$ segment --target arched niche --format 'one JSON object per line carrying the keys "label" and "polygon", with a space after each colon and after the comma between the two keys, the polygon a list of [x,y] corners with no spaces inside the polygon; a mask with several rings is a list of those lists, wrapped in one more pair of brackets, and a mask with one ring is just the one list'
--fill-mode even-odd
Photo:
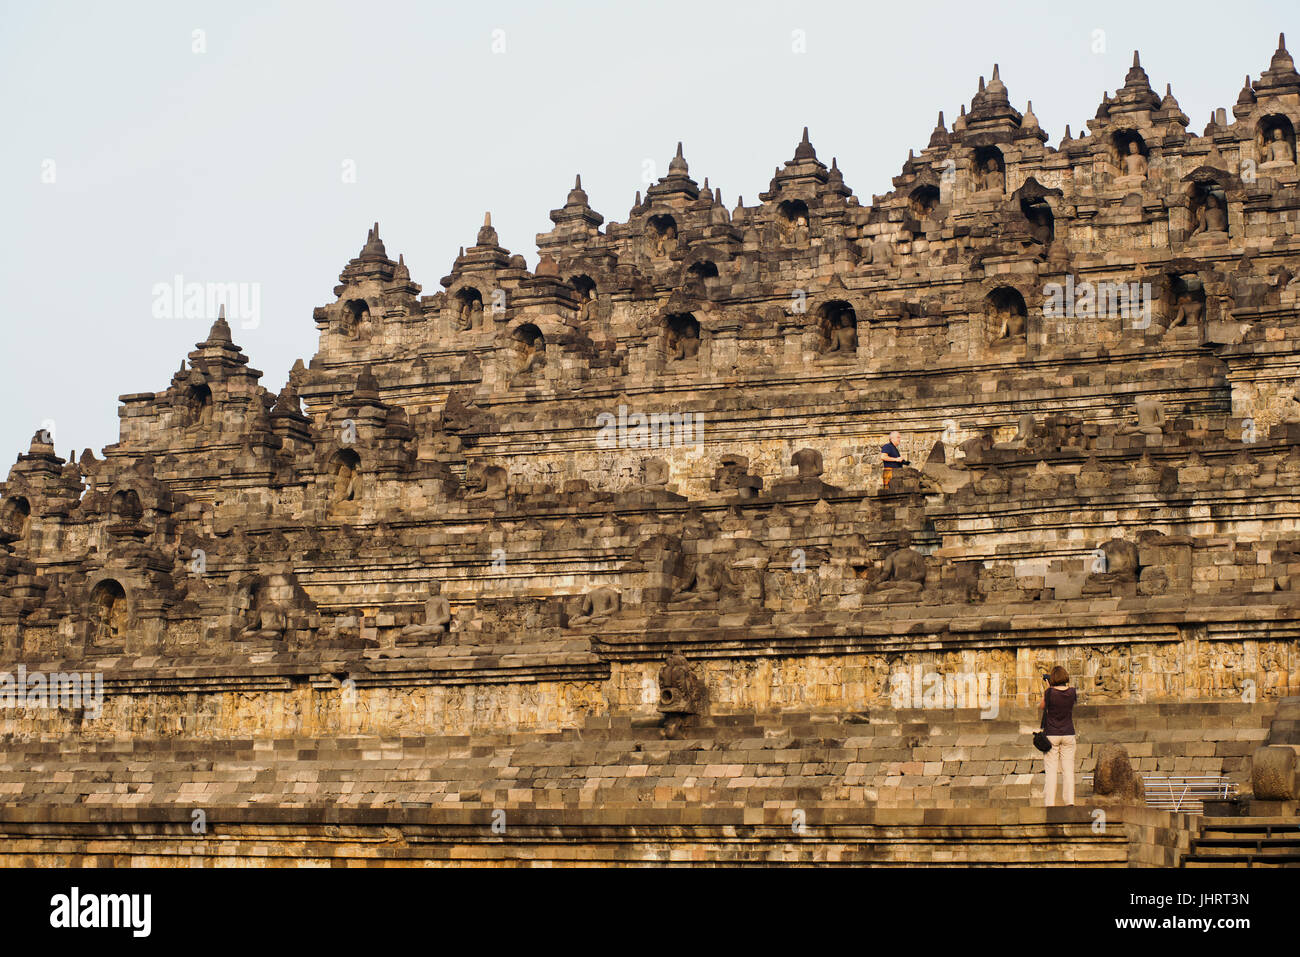
{"label": "arched niche", "polygon": [[516,356],[515,375],[527,375],[540,370],[545,363],[546,340],[539,327],[532,323],[523,323],[513,331],[510,338],[513,350]]}
{"label": "arched niche", "polygon": [[231,608],[232,640],[282,639],[287,624],[287,618],[283,610],[274,599],[273,581],[259,575],[246,577],[236,585],[231,596]]}
{"label": "arched niche", "polygon": [[343,313],[345,334],[353,338],[361,338],[366,336],[369,332],[371,318],[370,307],[364,299],[353,299],[345,302]]}
{"label": "arched niche", "polygon": [[1287,116],[1280,114],[1268,114],[1259,120],[1256,131],[1256,146],[1258,154],[1262,163],[1294,164],[1296,155],[1296,138],[1293,124]]}
{"label": "arched niche", "polygon": [[118,647],[124,642],[128,624],[128,608],[126,592],[119,580],[108,578],[97,583],[91,591],[88,614],[91,624],[91,640],[93,645],[101,647]]}
{"label": "arched niche", "polygon": [[28,499],[20,495],[12,495],[0,502],[0,543],[10,543],[25,539],[29,530],[31,509]]}
{"label": "arched niche", "polygon": [[983,300],[985,321],[986,341],[995,344],[1010,344],[1026,341],[1028,309],[1023,296],[1015,287],[1001,286],[990,291]]}
{"label": "arched niche", "polygon": [[675,219],[672,215],[664,213],[651,216],[647,221],[645,235],[648,253],[653,257],[658,258],[668,257],[676,250],[678,242],[678,227]]}
{"label": "arched niche", "polygon": [[807,203],[800,199],[789,199],[783,201],[778,205],[777,214],[777,223],[783,236],[792,241],[799,241],[807,238],[809,234],[810,222],[810,212]]}
{"label": "arched niche", "polygon": [[714,290],[719,276],[719,271],[717,266],[713,261],[705,259],[692,263],[685,272],[684,283],[688,295],[706,296]]}
{"label": "arched niche", "polygon": [[1206,297],[1203,279],[1195,273],[1171,273],[1166,277],[1165,290],[1164,314],[1168,317],[1166,330],[1182,329],[1191,330],[1199,330],[1204,319],[1206,306]]}
{"label": "arched niche", "polygon": [[336,450],[328,463],[329,487],[329,505],[340,505],[358,500],[360,491],[361,460],[359,454],[350,448]]}
{"label": "arched niche", "polygon": [[1005,161],[1002,153],[996,146],[982,146],[976,148],[974,154],[974,170],[976,190],[1005,193]]}
{"label": "arched niche", "polygon": [[941,194],[939,187],[935,185],[926,183],[913,189],[909,195],[909,207],[914,217],[918,220],[923,220],[931,215],[940,204]]}
{"label": "arched niche", "polygon": [[585,274],[573,275],[569,280],[569,284],[574,290],[578,297],[580,302],[589,302],[597,296],[597,284],[591,277]]}
{"label": "arched niche", "polygon": [[666,342],[669,362],[692,360],[698,355],[700,343],[700,324],[693,314],[687,313],[669,314],[665,320]]}
{"label": "arched niche", "polygon": [[454,323],[459,331],[481,330],[483,326],[484,303],[482,294],[478,289],[472,286],[466,286],[457,291],[454,297]]}
{"label": "arched niche", "polygon": [[1055,220],[1050,206],[1044,197],[1021,197],[1020,204],[1021,211],[1028,222],[1031,235],[1045,245],[1051,243],[1055,237]]}
{"label": "arched niche", "polygon": [[144,510],[139,494],[132,488],[117,490],[110,498],[110,516],[113,522],[133,524],[138,522],[143,518]]}
{"label": "arched niche", "polygon": [[1190,237],[1227,237],[1229,231],[1227,198],[1225,190],[1221,184],[1209,179],[1192,181],[1189,185],[1189,209],[1191,221]]}
{"label": "arched niche", "polygon": [[842,356],[847,357],[856,354],[858,343],[857,327],[858,323],[856,312],[849,302],[837,299],[824,302],[817,310],[817,320],[821,343],[822,355]]}
{"label": "arched niche", "polygon": [[192,429],[206,429],[212,424],[213,404],[213,395],[210,387],[204,383],[192,383],[186,387],[185,391],[183,411],[184,427]]}
{"label": "arched niche", "polygon": [[1135,176],[1146,177],[1148,168],[1149,152],[1146,142],[1138,131],[1129,129],[1115,131],[1110,138],[1110,157],[1112,165],[1124,176]]}

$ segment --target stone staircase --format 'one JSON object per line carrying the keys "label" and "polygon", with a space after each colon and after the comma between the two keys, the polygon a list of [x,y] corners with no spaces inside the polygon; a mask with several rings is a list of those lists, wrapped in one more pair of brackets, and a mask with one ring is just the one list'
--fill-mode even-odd
{"label": "stone staircase", "polygon": [[[663,740],[655,718],[603,717],[591,719],[579,730],[462,736],[97,740],[86,737],[0,743],[0,806],[341,807],[365,808],[478,807],[533,809],[621,809],[662,807],[785,808],[875,805],[880,808],[1012,808],[1042,804],[1043,763],[1028,739],[1038,714],[1032,709],[1004,709],[995,721],[982,719],[976,710],[889,710],[868,714],[777,713],[711,716],[676,740]],[[1270,706],[1223,701],[1077,707],[1079,777],[1091,773],[1100,744],[1126,745],[1139,773],[1223,775],[1245,785],[1250,754],[1266,736]],[[1086,804],[1091,784],[1078,780],[1076,802]]]}
{"label": "stone staircase", "polygon": [[1227,867],[1300,867],[1300,819],[1280,817],[1264,818],[1207,817],[1202,819],[1199,835],[1191,840],[1191,852],[1180,861],[1180,866],[1188,868]]}

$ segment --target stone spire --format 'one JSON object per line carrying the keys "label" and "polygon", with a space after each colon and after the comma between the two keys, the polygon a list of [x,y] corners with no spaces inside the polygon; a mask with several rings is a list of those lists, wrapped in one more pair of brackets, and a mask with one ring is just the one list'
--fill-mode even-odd
{"label": "stone spire", "polygon": [[565,204],[562,208],[549,211],[549,217],[557,228],[563,228],[566,232],[577,226],[582,232],[592,232],[604,222],[604,217],[590,207],[588,195],[582,186],[580,174],[576,174],[574,185],[567,195]]}
{"label": "stone spire", "polygon": [[828,174],[827,187],[827,192],[842,197],[846,198],[852,194],[852,190],[845,185],[842,172],[838,166],[837,158],[833,157],[831,166]]}
{"label": "stone spire", "polygon": [[368,233],[367,240],[357,259],[368,261],[380,261],[387,260],[386,250],[379,236],[379,225],[377,221]]}
{"label": "stone spire", "polygon": [[809,132],[806,125],[803,129],[802,138],[795,151],[793,159],[795,163],[803,161],[816,160],[816,153],[809,139]]}
{"label": "stone spire", "polygon": [[1284,34],[1279,34],[1278,48],[1272,56],[1269,68],[1263,72],[1254,86],[1254,91],[1258,98],[1300,93],[1300,74],[1297,74],[1294,62],[1286,48]]}
{"label": "stone spire", "polygon": [[495,229],[492,225],[491,212],[485,212],[484,222],[482,227],[479,230],[476,239],[476,246],[498,246],[498,235]]}
{"label": "stone spire", "polygon": [[273,410],[274,415],[285,415],[302,416],[300,397],[291,377],[278,395]]}
{"label": "stone spire", "polygon": [[1042,130],[1037,117],[1032,108],[1032,101],[1028,101],[1026,110],[1022,118],[1020,128],[1015,135],[1015,139],[1035,139],[1042,143],[1046,143],[1049,137],[1046,131]]}
{"label": "stone spire", "polygon": [[340,282],[346,286],[366,279],[391,280],[395,263],[387,257],[386,249],[379,236],[379,225],[376,221],[368,231],[366,242],[359,254],[346,265],[340,275]]}
{"label": "stone spire", "polygon": [[828,169],[817,157],[809,138],[808,128],[804,127],[801,139],[791,159],[785,162],[784,167],[777,167],[767,193],[760,195],[760,199],[765,201],[778,196],[789,187],[793,185],[808,187],[817,192],[828,183]]}
{"label": "stone spire", "polygon": [[445,285],[450,285],[450,281],[461,271],[479,269],[500,269],[509,266],[511,258],[509,251],[500,246],[497,231],[493,226],[490,212],[485,212],[483,224],[477,232],[475,245],[463,251],[454,264],[452,275],[440,280]]}
{"label": "stone spire", "polygon": [[196,344],[198,348],[204,348],[210,346],[234,346],[230,328],[225,317],[225,304],[219,306],[219,314],[211,327],[206,340]]}
{"label": "stone spire", "polygon": [[569,193],[566,200],[566,205],[580,205],[584,206],[588,205],[588,195],[582,187],[580,173],[575,174],[575,183],[573,188]]}
{"label": "stone spire", "polygon": [[985,86],[983,76],[980,77],[979,89],[972,101],[967,123],[967,129],[973,132],[1000,128],[1007,129],[1018,129],[1022,120],[1022,115],[1011,106],[1007,88],[1000,78],[1000,66],[995,64],[990,82]]}
{"label": "stone spire", "polygon": [[646,203],[665,202],[671,205],[679,205],[684,202],[693,202],[699,198],[699,185],[689,177],[689,168],[684,156],[682,144],[679,140],[675,155],[669,164],[668,175],[661,178],[646,190],[645,199]]}
{"label": "stone spire", "polygon": [[1253,104],[1258,100],[1252,87],[1250,76],[1248,73],[1245,77],[1243,89],[1240,91],[1237,102],[1239,104]]}
{"label": "stone spire", "polygon": [[669,172],[670,176],[675,174],[684,176],[688,175],[689,169],[688,165],[684,158],[682,141],[678,141],[675,155],[669,164]]}
{"label": "stone spire", "polygon": [[399,259],[393,270],[392,279],[395,284],[407,286],[406,291],[412,295],[417,295],[421,289],[420,285],[412,282],[409,268],[404,261],[404,256],[399,254]]}
{"label": "stone spire", "polygon": [[371,367],[368,363],[362,369],[357,378],[355,387],[351,399],[361,404],[379,404],[380,395],[378,382],[372,371]]}
{"label": "stone spire", "polygon": [[[230,328],[225,317],[225,308],[222,304],[217,318],[211,327],[206,339],[195,344],[195,350],[188,355],[190,369],[188,373],[178,372],[173,378],[173,383],[201,381],[212,376],[225,376],[248,364],[248,358],[233,341]],[[249,369],[248,373],[260,376],[260,372]]]}
{"label": "stone spire", "polygon": [[1140,63],[1139,52],[1134,50],[1132,65],[1126,75],[1124,84],[1116,93],[1115,97],[1109,101],[1109,115],[1158,110],[1161,102],[1151,87],[1148,76]]}
{"label": "stone spire", "polygon": [[1252,86],[1250,77],[1247,73],[1243,87],[1231,112],[1239,119],[1244,119],[1249,116],[1256,104],[1257,98]]}
{"label": "stone spire", "polygon": [[1177,123],[1185,127],[1190,124],[1190,118],[1183,113],[1177,100],[1172,93],[1171,84],[1167,84],[1165,96],[1161,100],[1158,112],[1154,118],[1164,122]]}
{"label": "stone spire", "polygon": [[950,143],[950,138],[945,123],[943,111],[939,111],[936,126],[931,135],[928,144],[928,148],[940,148]]}

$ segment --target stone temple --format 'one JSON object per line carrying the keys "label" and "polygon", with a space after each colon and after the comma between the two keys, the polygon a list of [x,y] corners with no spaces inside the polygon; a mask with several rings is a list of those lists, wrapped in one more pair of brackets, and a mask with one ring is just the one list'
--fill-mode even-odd
{"label": "stone temple", "polygon": [[[943,115],[882,196],[859,197],[805,135],[753,203],[724,204],[720,191],[693,178],[682,149],[620,222],[606,222],[577,181],[540,236],[537,269],[501,246],[489,218],[429,295],[373,229],[314,319],[319,345],[274,395],[219,318],[163,389],[120,396],[120,441],[64,460],[39,432],[0,485],[1,856],[6,864],[437,863],[1275,863],[1299,859],[1270,843],[1269,823],[1296,821],[1296,754],[1300,739],[1300,172],[1296,164],[1300,77],[1282,41],[1265,69],[1197,132],[1168,87],[1157,93],[1138,59],[1081,132],[1051,146],[1030,105],[1018,110],[996,68],[950,125]],[[1078,806],[1044,809],[1042,760],[1029,741],[1046,670],[1063,664],[1081,695]],[[1211,783],[1194,807],[1151,800],[1171,780]],[[893,429],[910,464],[882,475],[880,447]]]}

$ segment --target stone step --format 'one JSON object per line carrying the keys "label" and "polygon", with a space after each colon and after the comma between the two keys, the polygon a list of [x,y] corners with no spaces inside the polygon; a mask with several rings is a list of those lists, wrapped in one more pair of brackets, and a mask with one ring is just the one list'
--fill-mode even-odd
{"label": "stone step", "polygon": [[[656,718],[602,717],[579,730],[478,735],[251,739],[56,739],[0,742],[0,803],[160,803],[192,806],[218,803],[376,806],[409,803],[451,804],[479,802],[505,806],[642,805],[646,802],[700,802],[720,805],[840,801],[891,806],[1002,806],[1042,801],[1043,759],[1031,746],[1026,722],[981,720],[969,708],[947,722],[923,710],[891,713],[888,720],[861,720],[804,712],[709,717],[679,740],[663,740]],[[1226,775],[1244,784],[1249,754],[1266,736],[1260,708],[1220,702],[1093,707],[1119,729],[1083,728],[1077,753],[1076,798],[1087,800],[1097,751],[1102,743],[1124,743],[1139,774]],[[1153,723],[1180,717],[1207,725],[1200,728],[1141,727],[1134,711],[1144,711]]]}
{"label": "stone step", "polygon": [[1247,853],[1257,856],[1272,857],[1280,855],[1286,857],[1300,854],[1300,837],[1292,838],[1264,838],[1252,839],[1245,837],[1237,838],[1196,838],[1191,841],[1191,853],[1198,857],[1233,855]]}

